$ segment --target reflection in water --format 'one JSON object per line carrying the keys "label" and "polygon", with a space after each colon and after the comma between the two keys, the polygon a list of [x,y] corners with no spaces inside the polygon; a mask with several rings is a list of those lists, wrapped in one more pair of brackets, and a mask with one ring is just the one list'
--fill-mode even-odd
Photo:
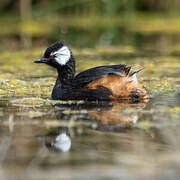
{"label": "reflection in water", "polygon": [[[86,104],[78,105],[58,104],[56,105],[55,110],[56,117],[59,121],[67,119],[65,120],[69,121],[71,119],[81,119],[84,121],[93,121],[97,122],[97,126],[95,127],[90,127],[97,130],[106,131],[119,131],[125,128],[132,127],[138,120],[138,114],[141,110],[145,108],[146,104],[144,103],[137,104],[119,103],[101,103],[99,104]],[[57,127],[57,128],[45,136],[45,144],[47,148],[51,151],[56,152],[67,152],[70,150],[71,146],[71,139],[68,127],[67,128]],[[127,111],[125,113],[125,110],[129,110]]]}
{"label": "reflection in water", "polygon": [[56,138],[53,146],[57,149],[63,152],[65,152],[69,151],[69,150],[71,146],[71,140],[69,136],[65,133],[60,133],[62,134],[59,134]]}
{"label": "reflection in water", "polygon": [[70,150],[71,146],[71,138],[69,134],[68,133],[68,129],[63,128],[63,130],[59,130],[59,129],[58,127],[59,132],[60,133],[56,135],[52,135],[50,134],[46,136],[45,141],[46,146],[50,151],[57,152],[68,152]]}
{"label": "reflection in water", "polygon": [[138,117],[141,111],[142,110],[146,107],[146,103],[131,104],[127,103],[119,103],[115,102],[107,103],[103,102],[103,103],[94,104],[90,104],[72,105],[57,104],[55,108],[55,112],[57,119],[61,120],[62,119],[68,119],[66,120],[73,119],[87,121],[92,121],[97,123],[97,126],[93,128],[95,129],[102,130],[118,130],[120,128],[124,128],[134,126],[132,125],[138,121]]}
{"label": "reflection in water", "polygon": [[[50,112],[50,114],[38,117],[30,117],[18,113],[23,111],[28,112],[31,108],[24,107],[18,108],[12,107],[0,108],[0,112],[4,116],[0,116],[1,120],[0,133],[1,137],[0,144],[0,179],[82,179],[87,179],[88,176],[92,179],[106,179],[107,176],[111,179],[137,179],[141,176],[144,179],[163,179],[169,177],[166,179],[179,179],[178,175],[180,162],[179,155],[180,149],[179,112],[169,111],[169,109],[179,105],[179,95],[174,96],[159,96],[152,100],[147,104],[125,104],[121,103],[99,104],[61,105],[53,107],[53,113],[51,107],[40,108],[46,112]],[[54,126],[48,126],[47,121],[52,122],[60,122]],[[13,119],[10,118],[9,112],[13,113]],[[9,128],[12,122],[13,120],[13,129]]]}
{"label": "reflection in water", "polygon": [[106,130],[104,131],[111,130],[109,131],[116,130],[121,130],[121,128],[123,128],[132,127],[138,120],[138,118],[140,111],[144,109],[146,105],[145,103],[134,104],[122,103],[114,103],[110,104],[112,105],[111,109],[89,112],[88,115],[89,116],[94,119],[100,122],[101,125],[96,129],[101,130]]}
{"label": "reflection in water", "polygon": [[[67,104],[57,104],[54,109],[55,109],[56,118],[60,121],[63,120],[70,121],[71,119],[80,120],[80,119],[84,121],[97,122],[96,126],[89,126],[92,128],[97,130],[106,131],[121,131],[122,129],[132,127],[138,120],[138,115],[141,110],[145,108],[146,104],[144,103],[135,104],[121,103],[106,103],[102,102],[104,103],[94,104],[69,105]],[[51,132],[44,136],[45,140],[44,141],[46,146],[50,151],[55,152],[68,152],[71,148],[71,138],[68,127],[58,127],[54,129]],[[73,130],[73,134],[77,134],[78,131],[74,128]]]}

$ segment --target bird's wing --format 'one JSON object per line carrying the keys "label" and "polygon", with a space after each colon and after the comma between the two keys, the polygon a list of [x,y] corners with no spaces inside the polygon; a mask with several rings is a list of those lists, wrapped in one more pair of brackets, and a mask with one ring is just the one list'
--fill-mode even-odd
{"label": "bird's wing", "polygon": [[78,86],[78,88],[81,88],[85,86],[89,83],[97,79],[99,79],[103,77],[105,75],[114,75],[123,76],[121,77],[126,76],[128,75],[131,68],[132,67],[127,66],[123,64],[119,64],[121,65],[117,65],[101,66],[97,67],[86,70],[82,72],[75,76],[71,85],[74,86]]}

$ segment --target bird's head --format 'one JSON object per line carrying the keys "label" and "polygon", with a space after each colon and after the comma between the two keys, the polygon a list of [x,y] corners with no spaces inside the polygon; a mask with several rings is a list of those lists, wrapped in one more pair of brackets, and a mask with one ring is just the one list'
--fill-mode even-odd
{"label": "bird's head", "polygon": [[44,63],[49,65],[55,68],[57,68],[65,65],[72,59],[73,59],[71,51],[64,43],[65,42],[58,42],[54,44],[53,43],[50,47],[49,46],[46,50],[42,58],[39,59],[34,61],[36,63]]}

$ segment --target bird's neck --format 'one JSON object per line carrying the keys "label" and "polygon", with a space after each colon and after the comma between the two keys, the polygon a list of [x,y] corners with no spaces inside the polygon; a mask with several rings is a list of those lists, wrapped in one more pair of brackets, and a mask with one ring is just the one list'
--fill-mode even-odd
{"label": "bird's neck", "polygon": [[58,75],[58,79],[59,79],[61,83],[63,83],[68,80],[74,78],[75,72],[75,63],[74,59],[71,59],[66,65],[60,66],[57,68]]}
{"label": "bird's neck", "polygon": [[67,90],[68,89],[64,89],[64,85],[66,81],[67,82],[74,78],[75,72],[75,61],[73,57],[71,59],[66,65],[60,66],[57,68],[58,75],[55,85],[53,89],[52,95],[52,99],[56,100],[59,99],[63,99]]}

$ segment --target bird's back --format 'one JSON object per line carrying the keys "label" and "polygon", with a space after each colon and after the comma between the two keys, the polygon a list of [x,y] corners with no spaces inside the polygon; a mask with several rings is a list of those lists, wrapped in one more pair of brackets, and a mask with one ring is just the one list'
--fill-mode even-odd
{"label": "bird's back", "polygon": [[131,67],[124,65],[119,65],[100,66],[86,70],[80,73],[72,80],[71,81],[70,89],[69,98],[72,99],[96,100],[110,100],[125,99],[129,100],[138,101],[147,98],[147,93],[145,89],[138,81],[136,77],[136,73],[130,72],[131,68]]}

